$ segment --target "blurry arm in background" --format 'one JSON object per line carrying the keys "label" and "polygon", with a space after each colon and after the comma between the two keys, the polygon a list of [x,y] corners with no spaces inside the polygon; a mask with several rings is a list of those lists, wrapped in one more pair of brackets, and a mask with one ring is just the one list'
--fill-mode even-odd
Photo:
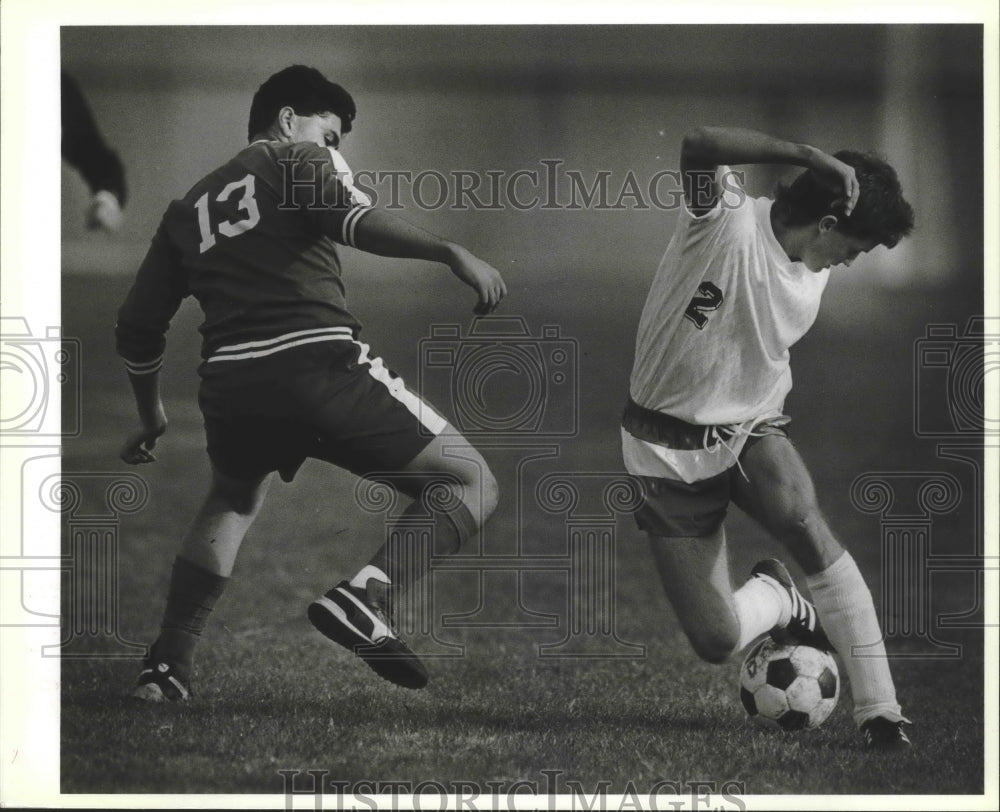
{"label": "blurry arm in background", "polygon": [[62,126],[61,149],[63,158],[80,173],[90,189],[92,201],[86,216],[87,228],[115,231],[121,226],[126,197],[124,168],[118,156],[104,141],[88,106],[77,83],[65,73],[61,73],[61,116]]}

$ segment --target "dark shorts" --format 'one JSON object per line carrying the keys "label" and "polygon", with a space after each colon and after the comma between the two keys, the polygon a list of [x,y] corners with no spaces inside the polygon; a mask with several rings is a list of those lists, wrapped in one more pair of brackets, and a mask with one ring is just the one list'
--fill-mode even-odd
{"label": "dark shorts", "polygon": [[199,403],[204,417],[208,454],[216,470],[237,479],[254,479],[276,470],[288,482],[308,456],[326,461],[362,476],[377,472],[402,470],[447,425],[443,418],[403,384],[403,380],[386,368],[380,359],[370,356],[366,345],[354,339],[327,341],[289,349],[262,358],[202,363]]}
{"label": "dark shorts", "polygon": [[[730,438],[729,445],[737,448],[735,455],[726,447],[720,447],[719,435],[725,440],[729,428],[718,426],[713,438],[705,434],[709,427],[690,424],[673,417],[646,409],[629,400],[622,421],[627,466],[643,487],[643,502],[634,514],[638,526],[649,534],[666,537],[705,537],[717,531],[724,521],[732,496],[734,481],[744,475],[738,460],[763,436],[778,435],[787,437],[786,426],[790,419],[783,415],[754,423],[738,445]],[[718,473],[688,482],[671,474],[670,461],[676,461],[679,467],[689,463],[692,468],[697,466],[698,454],[714,463],[727,459],[728,465]],[[655,453],[642,454],[643,447],[648,451],[663,450],[664,463],[662,475],[655,475],[650,460],[657,460]]]}

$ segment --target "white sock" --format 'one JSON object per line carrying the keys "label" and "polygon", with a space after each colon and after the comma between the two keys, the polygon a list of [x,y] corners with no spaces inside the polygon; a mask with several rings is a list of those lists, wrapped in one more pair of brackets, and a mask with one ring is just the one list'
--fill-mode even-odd
{"label": "white sock", "polygon": [[825,630],[845,666],[854,702],[854,721],[859,725],[875,716],[884,716],[894,721],[903,720],[890,671],[882,634],[870,592],[852,556],[846,552],[826,570],[806,578],[816,609]]}
{"label": "white sock", "polygon": [[744,585],[734,592],[735,608],[740,627],[740,635],[736,650],[740,651],[754,639],[780,625],[787,624],[791,613],[791,603],[785,590],[771,585],[768,580],[752,576]]}
{"label": "white sock", "polygon": [[370,564],[363,567],[350,581],[350,586],[366,590],[368,581],[373,578],[382,583],[387,585],[391,583],[389,578],[380,568]]}

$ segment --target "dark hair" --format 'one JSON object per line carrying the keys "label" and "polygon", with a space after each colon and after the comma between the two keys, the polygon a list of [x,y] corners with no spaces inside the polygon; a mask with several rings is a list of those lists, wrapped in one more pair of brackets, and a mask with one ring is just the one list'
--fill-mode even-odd
{"label": "dark hair", "polygon": [[326,79],[317,69],[301,65],[293,65],[272,75],[259,87],[252,100],[248,123],[248,138],[252,138],[270,127],[282,107],[291,107],[297,115],[306,116],[324,112],[333,112],[341,118],[343,135],[350,132],[356,113],[355,101],[344,88]]}
{"label": "dark hair", "polygon": [[849,217],[841,216],[842,203],[838,204],[841,194],[825,183],[811,170],[802,173],[788,186],[780,185],[776,191],[774,207],[776,217],[783,223],[790,226],[801,225],[816,221],[831,213],[838,217],[838,230],[845,234],[865,240],[870,239],[891,248],[912,231],[914,220],[913,208],[903,197],[901,187],[896,171],[884,160],[874,155],[845,150],[833,154],[835,158],[854,167],[860,187],[858,202]]}

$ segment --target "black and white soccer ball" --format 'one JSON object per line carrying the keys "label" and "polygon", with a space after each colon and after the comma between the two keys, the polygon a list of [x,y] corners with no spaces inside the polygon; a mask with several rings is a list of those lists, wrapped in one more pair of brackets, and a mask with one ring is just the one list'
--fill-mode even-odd
{"label": "black and white soccer ball", "polygon": [[740,670],[740,696],[743,705],[752,720],[765,726],[788,731],[816,728],[826,720],[835,708],[839,695],[839,674],[835,660],[829,653],[804,645],[781,645],[767,637],[749,650]]}

